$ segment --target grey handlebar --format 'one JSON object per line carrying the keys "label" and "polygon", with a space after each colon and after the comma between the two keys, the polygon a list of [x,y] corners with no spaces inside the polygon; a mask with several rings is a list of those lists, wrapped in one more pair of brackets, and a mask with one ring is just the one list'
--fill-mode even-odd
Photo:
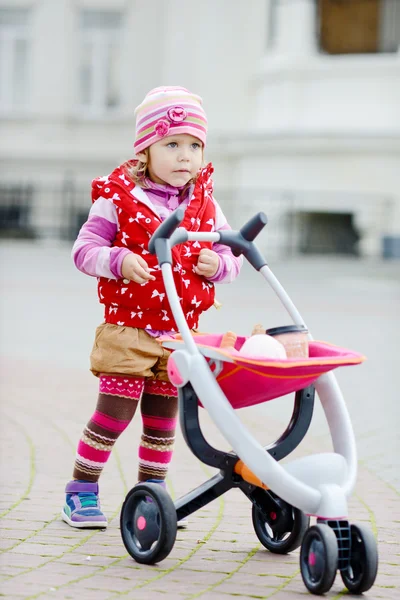
{"label": "grey handlebar", "polygon": [[220,243],[227,245],[232,248],[232,253],[236,256],[243,254],[246,258],[257,271],[267,264],[266,261],[257,247],[254,243],[254,239],[258,235],[268,222],[267,216],[263,212],[259,212],[246,223],[239,231],[225,230],[220,230]]}
{"label": "grey handlebar", "polygon": [[254,216],[240,229],[240,233],[246,241],[252,242],[265,226],[268,222],[268,219],[265,213],[259,212]]}
{"label": "grey handlebar", "polygon": [[156,252],[156,241],[160,239],[169,239],[173,233],[177,228],[183,220],[185,212],[183,208],[178,207],[157,229],[149,241],[149,252],[153,254]]}
{"label": "grey handlebar", "polygon": [[[227,230],[223,230],[217,231],[220,237],[219,243],[229,246],[236,257],[243,254],[256,270],[268,264],[254,243],[254,239],[258,235],[268,222],[267,216],[263,212],[259,212],[250,219],[239,231]],[[177,230],[184,217],[184,209],[178,208],[160,225],[152,236],[149,242],[149,252],[157,255],[160,266],[166,262],[172,263],[171,248],[176,245],[187,241],[187,232],[182,228]]]}

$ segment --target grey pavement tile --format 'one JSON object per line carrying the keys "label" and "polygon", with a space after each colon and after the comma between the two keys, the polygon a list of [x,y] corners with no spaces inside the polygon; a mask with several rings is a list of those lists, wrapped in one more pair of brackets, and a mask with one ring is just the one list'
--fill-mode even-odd
{"label": "grey pavement tile", "polygon": [[260,581],[254,582],[250,585],[247,585],[240,580],[239,576],[236,581],[230,579],[222,582],[212,590],[221,594],[227,594],[240,597],[250,595],[254,598],[261,598],[277,588],[269,580],[261,582]]}
{"label": "grey pavement tile", "polygon": [[95,588],[94,589],[82,588],[81,583],[79,582],[67,587],[69,589],[56,589],[40,597],[41,600],[76,600],[76,598],[81,598],[85,600],[108,600],[111,592]]}
{"label": "grey pavement tile", "polygon": [[220,581],[225,579],[227,575],[216,572],[203,572],[191,570],[176,570],[168,575],[168,578],[164,581],[168,582],[173,581],[177,583],[181,582],[184,587],[187,583],[191,583],[202,586],[202,588],[206,588],[211,585],[216,585],[220,583]]}
{"label": "grey pavement tile", "polygon": [[242,571],[244,573],[253,573],[256,575],[261,575],[270,576],[281,577],[285,578],[294,574],[299,570],[299,562],[291,564],[275,562],[273,563],[269,561],[261,562],[256,562],[250,561],[244,565],[243,564]]}
{"label": "grey pavement tile", "polygon": [[107,556],[92,555],[75,551],[74,553],[69,553],[59,558],[54,561],[55,564],[64,564],[74,566],[88,565],[92,567],[101,567],[109,565],[115,562],[116,558]]}
{"label": "grey pavement tile", "polygon": [[6,566],[13,566],[20,567],[25,569],[36,568],[48,561],[48,557],[33,555],[19,554],[8,552],[0,556],[0,569],[3,565]]}
{"label": "grey pavement tile", "polygon": [[67,593],[69,592],[64,593],[62,590],[58,590],[55,588],[50,588],[49,592],[40,595],[40,600],[74,600],[74,595],[71,593]]}
{"label": "grey pavement tile", "polygon": [[399,585],[399,573],[389,574],[385,573],[384,571],[379,568],[378,571],[377,577],[375,582],[377,586],[384,586],[382,587],[388,586],[390,587],[394,585]]}
{"label": "grey pavement tile", "polygon": [[35,571],[20,575],[15,581],[18,585],[23,584],[29,585],[32,581],[34,583],[38,582],[42,585],[46,585],[49,587],[54,587],[67,584],[74,578],[68,574],[64,574],[57,571],[52,572],[50,571],[43,571],[42,569]]}
{"label": "grey pavement tile", "polygon": [[39,544],[34,542],[26,541],[11,550],[12,553],[22,554],[25,555],[27,554],[44,557],[53,557],[61,555],[64,551],[62,546],[58,545],[54,546],[47,544]]}
{"label": "grey pavement tile", "polygon": [[114,577],[111,575],[100,573],[96,573],[89,577],[76,582],[82,590],[83,595],[84,594],[83,590],[89,590],[96,589],[106,591],[110,593],[119,593],[127,591],[133,587],[132,581],[128,578]]}
{"label": "grey pavement tile", "polygon": [[5,539],[0,539],[0,552],[2,553],[11,550],[16,544],[20,543],[20,540],[16,539],[7,538]]}
{"label": "grey pavement tile", "polygon": [[[240,598],[240,600],[254,600],[258,598],[253,596],[255,595],[243,595],[237,596],[229,594],[223,594],[218,589],[214,591],[207,592],[201,595],[201,600],[227,600],[230,598],[234,599]],[[188,596],[184,599],[190,600],[190,596]],[[257,597],[261,599],[260,600],[264,597],[260,596]],[[172,600],[172,596],[171,599]]]}
{"label": "grey pavement tile", "polygon": [[76,544],[76,540],[73,538],[61,536],[57,537],[53,535],[46,535],[42,533],[38,533],[27,540],[27,543],[33,543],[42,545],[59,546],[64,547],[73,546]]}
{"label": "grey pavement tile", "polygon": [[179,592],[174,592],[170,594],[167,589],[159,589],[151,588],[145,587],[147,588],[134,590],[122,596],[113,595],[105,600],[119,600],[121,597],[124,600],[145,600],[154,598],[158,600],[184,600],[191,597],[183,591]]}
{"label": "grey pavement tile", "polygon": [[19,530],[7,529],[4,528],[0,530],[0,535],[2,540],[9,540],[13,542],[16,542],[21,541],[25,539],[30,535],[35,535],[35,531],[28,532]]}
{"label": "grey pavement tile", "polygon": [[43,592],[48,591],[50,586],[46,584],[41,583],[40,578],[33,573],[29,582],[25,582],[21,583],[17,580],[11,580],[1,583],[1,593],[7,598],[13,598],[14,594],[18,595],[22,595],[26,597]]}
{"label": "grey pavement tile", "polygon": [[383,575],[396,578],[397,577],[399,577],[400,567],[400,562],[396,564],[390,564],[380,561],[379,566],[379,573]]}
{"label": "grey pavement tile", "polygon": [[293,565],[298,566],[299,562],[299,549],[294,551],[289,554],[283,555],[277,555],[270,552],[262,548],[252,556],[252,562],[259,562],[263,564],[267,563],[271,565],[282,565],[286,568],[293,566]]}
{"label": "grey pavement tile", "polygon": [[64,576],[68,576],[72,580],[79,577],[91,576],[91,575],[99,570],[97,566],[92,566],[89,562],[81,565],[70,565],[65,563],[61,563],[57,561],[52,561],[45,564],[38,569],[37,568],[37,572],[40,572],[41,576],[52,575],[59,573]]}
{"label": "grey pavement tile", "polygon": [[21,573],[26,570],[24,567],[18,567],[10,565],[1,564],[0,567],[0,573],[1,573],[3,577],[5,577],[9,578]]}
{"label": "grey pavement tile", "polygon": [[2,524],[5,529],[10,529],[20,531],[25,531],[29,533],[37,530],[43,527],[44,521],[38,521],[34,519],[30,519],[28,520],[20,518],[21,519],[15,519],[5,518]]}
{"label": "grey pavement tile", "polygon": [[227,551],[248,552],[252,551],[258,542],[255,534],[250,543],[246,543],[244,540],[242,541],[239,536],[228,541],[222,541],[214,540],[214,535],[203,547],[204,551],[211,552]]}
{"label": "grey pavement tile", "polygon": [[238,562],[232,561],[222,561],[208,560],[205,558],[193,557],[187,562],[182,564],[180,568],[184,570],[190,570],[208,572],[217,572],[223,574],[229,574],[234,570],[238,568]]}
{"label": "grey pavement tile", "polygon": [[[209,587],[212,587],[212,584],[205,582],[194,583],[193,581],[176,581],[169,580],[164,583],[163,581],[156,582],[142,589],[145,594],[157,593],[161,594],[166,593],[171,599],[174,595],[179,596],[190,597],[190,595],[196,596],[197,594],[201,598],[203,597],[203,593],[207,591]],[[218,584],[215,589],[221,590]]]}
{"label": "grey pavement tile", "polygon": [[398,600],[399,596],[399,588],[397,585],[391,586],[382,587],[375,585],[371,590],[363,594],[363,597],[367,600]]}
{"label": "grey pavement tile", "polygon": [[113,546],[106,546],[102,544],[96,544],[92,542],[81,545],[81,552],[87,554],[85,555],[107,556],[111,558],[119,558],[124,556],[127,554],[125,548],[122,544]]}

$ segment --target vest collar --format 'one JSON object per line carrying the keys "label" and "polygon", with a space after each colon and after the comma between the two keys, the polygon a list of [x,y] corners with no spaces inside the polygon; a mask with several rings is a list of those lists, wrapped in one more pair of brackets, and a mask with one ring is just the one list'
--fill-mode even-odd
{"label": "vest collar", "polygon": [[130,194],[137,200],[138,200],[144,204],[159,218],[159,216],[153,204],[149,198],[148,197],[146,193],[140,186],[136,185],[135,185],[133,189],[130,190]]}

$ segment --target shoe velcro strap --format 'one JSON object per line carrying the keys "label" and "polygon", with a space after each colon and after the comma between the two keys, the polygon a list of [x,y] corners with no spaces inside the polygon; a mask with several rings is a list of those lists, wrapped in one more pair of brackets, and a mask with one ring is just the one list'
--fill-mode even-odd
{"label": "shoe velcro strap", "polygon": [[97,482],[89,482],[74,480],[67,483],[65,490],[66,493],[93,493],[98,494],[99,487]]}

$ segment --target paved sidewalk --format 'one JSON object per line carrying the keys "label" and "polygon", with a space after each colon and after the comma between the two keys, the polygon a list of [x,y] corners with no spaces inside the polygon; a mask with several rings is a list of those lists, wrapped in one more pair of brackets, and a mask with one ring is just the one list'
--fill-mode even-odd
{"label": "paved sidewalk", "polygon": [[[45,598],[99,600],[154,598],[221,600],[231,598],[288,599],[304,597],[305,590],[298,569],[298,551],[284,557],[273,555],[261,548],[252,528],[250,504],[240,492],[235,490],[191,516],[189,529],[178,533],[176,544],[169,557],[158,566],[139,566],[126,553],[119,533],[119,509],[125,494],[135,481],[136,461],[136,441],[139,435],[139,419],[135,420],[129,432],[122,436],[101,479],[103,505],[112,523],[106,531],[78,531],[70,528],[59,519],[65,481],[71,470],[75,447],[82,423],[82,403],[89,409],[88,399],[96,396],[96,382],[90,377],[65,370],[47,372],[33,361],[27,363],[4,362],[1,374],[3,398],[12,398],[12,404],[4,403],[1,433],[2,444],[1,549],[1,593],[5,598],[24,599]],[[361,467],[356,492],[350,503],[351,520],[367,522],[379,540],[380,566],[376,585],[365,597],[369,599],[396,599],[400,593],[400,502],[398,492]],[[171,470],[169,485],[171,492],[176,498],[206,479],[212,473],[193,457],[179,436],[174,464]],[[261,423],[257,410],[246,411],[244,420],[260,440],[266,435],[270,438],[282,429],[274,422]],[[204,414],[204,427],[211,441],[219,443],[219,435]],[[339,598],[343,589],[339,575],[327,598]],[[316,450],[313,440],[307,440],[301,451]]]}
{"label": "paved sidewalk", "polygon": [[[140,566],[126,553],[119,531],[119,514],[122,501],[135,481],[140,418],[136,418],[118,442],[101,479],[101,503],[111,522],[107,531],[73,530],[60,520],[65,484],[70,475],[76,446],[83,425],[92,413],[97,394],[97,379],[68,359],[68,314],[62,316],[59,330],[41,328],[51,310],[51,300],[46,296],[47,303],[37,303],[26,312],[26,329],[16,329],[9,351],[1,360],[0,480],[2,485],[0,500],[0,596],[9,599],[105,600],[150,598],[193,600],[263,599],[288,600],[309,597],[299,574],[299,551],[286,556],[273,555],[261,547],[252,527],[250,502],[235,489],[190,517],[189,529],[178,532],[177,541],[169,557],[157,566]],[[364,460],[369,467],[360,465],[357,488],[350,502],[350,519],[368,523],[378,540],[380,563],[376,584],[364,597],[368,599],[400,599],[400,501],[396,475],[391,469],[398,456],[388,453],[375,464],[363,449]],[[168,483],[171,495],[177,498],[210,477],[214,471],[196,461],[179,434]],[[278,400],[270,414],[262,406],[239,412],[242,418],[260,442],[267,443],[279,436],[287,424]],[[314,428],[294,455],[330,449],[329,437]],[[381,437],[376,439],[368,421],[360,438],[360,444],[378,446],[387,431],[388,440],[395,425],[389,412],[386,416],[387,430],[379,427]],[[202,421],[207,439],[219,447],[228,448],[203,410]],[[73,305],[76,291],[69,285],[53,292],[57,299]],[[56,335],[59,355],[54,362],[42,355],[43,348]],[[6,309],[19,302],[20,282],[16,276]],[[327,598],[339,598],[345,593],[339,574]],[[348,391],[350,379],[361,380],[356,368],[350,369],[340,381]],[[85,335],[76,334],[76,353],[85,355]],[[8,332],[13,332],[12,314],[6,313],[3,303],[2,316]],[[374,447],[371,455],[378,455],[381,447]],[[361,426],[356,418],[356,431],[362,432]],[[32,285],[31,298],[38,293]],[[365,385],[373,386],[372,377]],[[377,410],[376,419],[379,424],[380,414]],[[378,474],[385,474],[386,482]]]}

